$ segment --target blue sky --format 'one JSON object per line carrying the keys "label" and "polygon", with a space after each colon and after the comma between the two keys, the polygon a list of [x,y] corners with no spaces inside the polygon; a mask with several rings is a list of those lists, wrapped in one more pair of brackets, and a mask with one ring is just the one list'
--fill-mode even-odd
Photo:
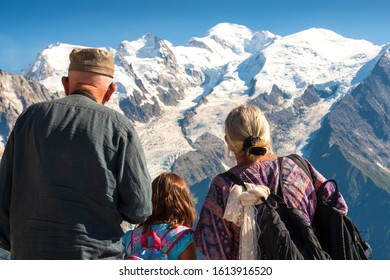
{"label": "blue sky", "polygon": [[390,1],[386,0],[190,0],[112,0],[108,1],[92,0],[66,0],[62,1],[52,0],[31,1],[11,0],[2,0],[0,6],[1,10],[0,23],[0,69],[9,72],[18,73],[34,61],[37,54],[49,45],[57,42],[95,47],[117,47],[122,40],[134,41],[147,33],[151,33],[176,45],[184,45],[192,37],[201,37],[211,28],[222,21],[243,25],[255,31],[266,30],[278,35],[285,36],[313,27],[329,29],[345,37],[356,39],[364,39],[380,45],[390,42]]}

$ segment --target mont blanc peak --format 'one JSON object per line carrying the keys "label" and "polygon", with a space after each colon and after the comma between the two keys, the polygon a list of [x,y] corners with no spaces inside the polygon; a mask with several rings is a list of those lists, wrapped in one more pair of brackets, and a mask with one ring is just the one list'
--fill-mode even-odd
{"label": "mont blanc peak", "polygon": [[316,85],[321,89],[331,81],[333,81],[342,86],[348,86],[361,67],[375,57],[381,49],[381,47],[364,40],[357,40],[346,38],[336,33],[325,29],[313,28],[287,36],[274,41],[270,46],[264,49],[263,54],[266,59],[264,66],[255,79],[263,82],[257,85],[258,92],[270,92],[274,84],[279,85],[281,90],[288,92],[301,94],[309,84]]}

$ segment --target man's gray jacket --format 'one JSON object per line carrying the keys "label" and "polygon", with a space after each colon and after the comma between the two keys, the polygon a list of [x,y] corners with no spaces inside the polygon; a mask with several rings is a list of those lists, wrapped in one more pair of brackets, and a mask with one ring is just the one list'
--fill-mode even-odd
{"label": "man's gray jacket", "polygon": [[9,137],[0,165],[0,247],[11,251],[11,259],[119,259],[123,257],[123,250],[120,238],[124,235],[120,225],[123,219],[135,224],[144,221],[151,213],[151,182],[142,148],[137,134],[127,118],[111,109],[98,104],[88,92],[78,91],[71,95],[60,99],[31,105],[19,117]]}

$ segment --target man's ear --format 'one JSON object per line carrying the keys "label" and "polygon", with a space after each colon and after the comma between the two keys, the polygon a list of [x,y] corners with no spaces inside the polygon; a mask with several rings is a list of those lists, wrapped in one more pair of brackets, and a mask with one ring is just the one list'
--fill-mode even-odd
{"label": "man's ear", "polygon": [[63,76],[61,80],[62,83],[64,88],[65,94],[67,97],[70,94],[69,89],[69,79],[70,78],[66,77]]}
{"label": "man's ear", "polygon": [[103,104],[104,104],[109,101],[112,95],[116,90],[117,89],[117,85],[113,83],[111,83],[108,88],[103,98],[102,103]]}

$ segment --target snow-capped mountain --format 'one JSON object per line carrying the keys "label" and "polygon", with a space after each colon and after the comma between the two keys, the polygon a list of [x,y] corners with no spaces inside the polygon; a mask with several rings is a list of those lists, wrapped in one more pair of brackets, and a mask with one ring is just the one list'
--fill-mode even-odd
{"label": "snow-capped mountain", "polygon": [[[117,48],[105,47],[114,54],[116,67],[114,79],[118,86],[117,92],[108,105],[132,120],[140,136],[148,162],[149,171],[154,178],[161,170],[172,170],[184,177],[201,204],[211,178],[235,163],[225,154],[223,123],[227,114],[232,108],[245,103],[254,104],[264,110],[273,128],[274,149],[279,156],[295,152],[301,153],[319,166],[327,176],[351,178],[350,172],[336,173],[341,170],[354,168],[354,174],[363,174],[364,179],[352,183],[361,187],[360,198],[364,197],[364,189],[383,191],[383,198],[390,200],[390,190],[384,182],[370,177],[390,178],[390,165],[388,153],[385,149],[389,138],[378,138],[367,155],[376,165],[370,172],[364,172],[365,165],[359,165],[361,158],[356,151],[359,147],[346,140],[359,141],[363,138],[353,138],[348,125],[338,126],[337,134],[327,122],[348,104],[351,110],[348,114],[375,130],[389,131],[389,122],[384,121],[389,113],[386,101],[382,101],[390,91],[390,86],[384,82],[374,89],[383,93],[370,100],[375,95],[368,90],[357,94],[362,85],[372,88],[390,77],[387,62],[390,45],[379,46],[364,40],[356,40],[343,37],[329,30],[313,28],[284,37],[273,34],[268,31],[253,31],[241,25],[222,23],[212,28],[202,37],[191,38],[185,46],[176,46],[151,34],[147,34],[135,41],[122,41]],[[37,81],[53,93],[62,94],[61,76],[67,76],[68,55],[75,46],[58,42],[42,51],[25,75],[27,79]],[[320,163],[326,157],[328,148],[337,142],[341,152],[335,153],[335,158],[345,164],[333,173],[331,159],[327,166]],[[378,102],[370,114],[354,114],[362,105],[356,96],[365,96],[368,103]],[[4,144],[13,119],[9,120],[3,111],[0,124],[9,122],[7,130],[0,130],[0,135]],[[1,91],[11,92],[16,89],[2,83]],[[351,201],[356,197],[349,191],[341,189]],[[390,259],[390,249],[379,256]],[[1,102],[15,98],[8,94]],[[375,116],[381,120],[379,125],[370,116]],[[390,206],[385,203],[384,210],[389,211]],[[361,135],[371,130],[365,129]],[[362,205],[353,201],[352,205]]]}
{"label": "snow-capped mountain", "polygon": [[[167,41],[148,34],[135,41],[123,41],[116,49],[108,48],[115,56],[116,66],[115,79],[118,84],[118,93],[109,105],[115,109],[121,111],[135,122],[146,147],[152,175],[156,175],[163,168],[170,168],[174,160],[180,155],[194,149],[191,145],[197,138],[208,132],[223,140],[223,132],[221,126],[228,111],[239,104],[245,103],[261,96],[265,98],[271,95],[273,88],[277,87],[283,94],[281,101],[273,110],[291,107],[295,99],[302,95],[306,89],[312,87],[321,92],[330,92],[331,94],[307,110],[304,116],[299,115],[297,121],[288,125],[293,127],[285,132],[283,138],[276,145],[282,154],[302,149],[311,132],[319,128],[319,121],[328,111],[331,105],[371,72],[369,68],[359,75],[359,79],[354,78],[362,66],[375,59],[382,48],[366,41],[347,39],[331,31],[322,29],[311,29],[284,37],[278,36],[266,31],[255,32],[243,26],[233,24],[223,23],[213,27],[203,38],[191,38],[186,46],[174,46]],[[39,81],[52,91],[61,91],[60,77],[67,74],[68,54],[74,46],[63,44],[55,44],[42,51],[37,60],[26,74],[28,77]]]}

